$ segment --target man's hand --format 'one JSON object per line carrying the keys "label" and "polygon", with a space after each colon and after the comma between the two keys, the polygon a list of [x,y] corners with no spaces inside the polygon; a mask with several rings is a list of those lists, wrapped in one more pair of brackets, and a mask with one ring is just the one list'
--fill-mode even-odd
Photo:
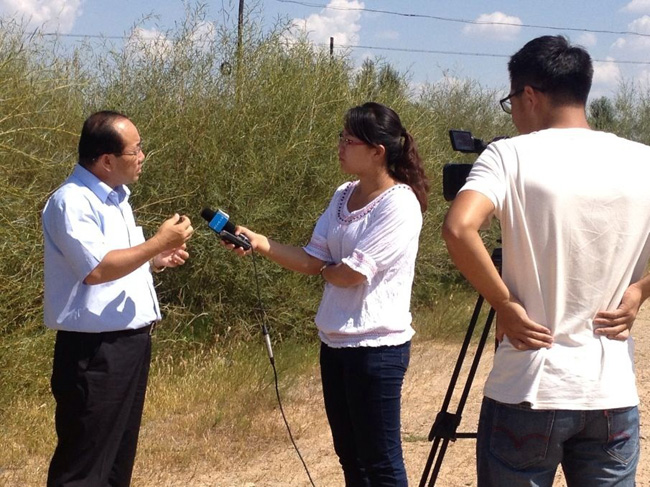
{"label": "man's hand", "polygon": [[512,344],[517,350],[537,350],[543,348],[550,348],[553,343],[553,338],[549,329],[531,320],[522,305],[518,302],[511,299],[497,310],[496,308],[497,315],[496,338],[500,343],[506,335]]}
{"label": "man's hand", "polygon": [[83,280],[84,284],[94,285],[112,281],[125,276],[152,259],[152,253],[155,259],[154,266],[159,268],[183,264],[188,255],[185,249],[185,242],[192,236],[193,230],[189,218],[176,214],[164,222],[154,236],[141,244],[129,248],[112,250],[106,254],[102,260]]}
{"label": "man's hand", "polygon": [[187,247],[185,243],[182,246],[169,250],[163,252],[154,257],[152,260],[154,266],[159,269],[166,267],[176,267],[184,264],[189,257],[189,254],[186,250]]}
{"label": "man's hand", "polygon": [[160,227],[156,233],[152,238],[157,240],[161,250],[161,252],[170,251],[180,247],[187,242],[192,235],[194,230],[188,217],[176,214],[165,221]]}
{"label": "man's hand", "polygon": [[643,294],[641,289],[633,284],[626,291],[617,309],[613,311],[602,311],[597,314],[593,322],[595,328],[594,333],[600,336],[604,336],[610,339],[617,340],[626,340],[630,335],[630,331],[633,325],[643,300]]}

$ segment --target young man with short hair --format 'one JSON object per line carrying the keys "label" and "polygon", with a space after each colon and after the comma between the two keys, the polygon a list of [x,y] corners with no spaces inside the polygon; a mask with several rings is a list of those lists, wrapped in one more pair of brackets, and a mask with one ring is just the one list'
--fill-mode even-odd
{"label": "young man with short hair", "polygon": [[[465,184],[450,207],[442,231],[454,263],[497,312],[497,338],[500,342],[484,391],[477,445],[478,487],[552,486],[557,467],[561,464],[569,487],[633,486],[639,455],[639,415],[633,363],[633,338],[628,334],[640,306],[650,293],[650,278],[644,273],[650,254],[650,147],[589,129],[585,108],[593,74],[590,56],[581,48],[572,46],[562,36],[544,36],[528,42],[508,63],[512,91],[500,104],[511,116],[520,136],[494,142],[479,156]],[[501,277],[493,264],[478,231],[493,215],[499,219],[502,233],[503,263]]]}

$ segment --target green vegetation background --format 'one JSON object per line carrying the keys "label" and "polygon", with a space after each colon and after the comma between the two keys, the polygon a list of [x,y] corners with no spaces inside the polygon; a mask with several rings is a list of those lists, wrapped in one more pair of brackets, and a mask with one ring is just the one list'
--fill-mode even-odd
{"label": "green vegetation background", "polygon": [[[443,164],[452,161],[472,162],[472,157],[452,152],[448,139],[449,128],[466,129],[487,140],[500,135],[515,135],[509,117],[500,111],[496,100],[507,88],[507,73],[501,91],[485,89],[478,82],[447,79],[412,93],[407,73],[400,73],[380,59],[366,61],[358,70],[346,54],[331,56],[300,39],[286,42],[284,25],[263,33],[260,18],[248,17],[241,49],[237,48],[236,25],[225,15],[214,39],[199,37],[203,8],[188,8],[187,18],[166,35],[171,42],[154,42],[134,48],[135,43],[80,45],[70,50],[55,40],[29,34],[9,21],[0,22],[0,243],[3,257],[0,263],[0,424],[11,424],[24,404],[46,404],[50,412],[49,377],[54,334],[42,325],[43,245],[39,215],[47,198],[71,171],[76,162],[76,145],[83,120],[96,109],[112,109],[124,112],[136,123],[144,140],[147,157],[140,182],[132,186],[136,218],[150,236],[164,219],[175,212],[188,214],[197,230],[190,244],[191,259],[183,268],[155,277],[165,319],[158,332],[153,370],[217,348],[231,351],[236,343],[258,343],[260,317],[251,262],[225,251],[199,216],[203,206],[225,209],[235,221],[284,242],[302,246],[308,241],[315,221],[326,206],[335,188],[348,177],[338,170],[337,137],[346,109],[372,99],[395,108],[419,145],[432,186],[429,207],[424,220],[413,297],[416,327],[425,336],[437,336],[445,327],[464,326],[465,319],[436,323],[421,317],[442,316],[465,286],[449,262],[439,231],[448,204],[442,199],[441,177]],[[262,297],[274,342],[311,343],[317,339],[312,321],[321,295],[321,281],[292,273],[259,259],[258,266]],[[601,98],[590,105],[593,126],[646,142],[650,139],[648,96],[623,83],[614,99]],[[496,233],[485,237],[493,244]]]}

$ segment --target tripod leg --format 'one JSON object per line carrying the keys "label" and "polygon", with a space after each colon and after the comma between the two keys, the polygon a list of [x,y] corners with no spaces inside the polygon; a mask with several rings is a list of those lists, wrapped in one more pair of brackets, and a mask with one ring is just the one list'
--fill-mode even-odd
{"label": "tripod leg", "polygon": [[[430,454],[429,454],[420,482],[419,487],[425,487],[429,474],[432,465],[437,456],[438,452],[438,448],[441,441],[441,437],[435,437]],[[435,476],[432,477],[435,479]]]}
{"label": "tripod leg", "polygon": [[443,439],[442,443],[438,457],[434,467],[428,487],[434,487],[442,465],[443,460],[447,450],[449,443],[450,439]]}
{"label": "tripod leg", "polygon": [[[469,346],[485,299],[479,295],[476,302],[457,360],[443,402],[441,409],[441,413],[445,413],[449,407],[462,367]],[[435,458],[438,453],[438,447],[442,436],[439,431],[439,424],[436,420],[432,427],[428,437],[429,442],[435,440],[425,466],[420,482],[419,487],[425,487],[427,479],[429,475],[431,467]]]}
{"label": "tripod leg", "polygon": [[[452,398],[459,377],[461,372],[463,363],[473,335],[484,301],[483,297],[479,296],[476,303],[461,349],[458,356],[442,406],[442,411],[447,411]],[[429,441],[433,440],[434,431],[433,427],[429,435]]]}
{"label": "tripod leg", "polygon": [[464,389],[457,408],[457,414],[461,415],[470,392],[473,381],[477,371],[481,356],[488,338],[491,326],[496,312],[491,308],[486,319],[485,325],[479,342],[477,346],[477,349],[468,375]]}
{"label": "tripod leg", "polygon": [[[465,405],[470,392],[473,380],[478,369],[480,358],[484,349],[495,314],[494,310],[490,309],[484,325],[483,329],[465,385],[455,414],[448,414],[447,410],[451,401],[474,330],[484,302],[483,297],[479,296],[454,369],[441,411],[436,419],[429,435],[429,440],[434,442],[422,475],[419,486],[424,487],[431,471],[431,477],[427,487],[434,487],[450,440],[456,441],[456,428],[459,422]],[[475,434],[462,436],[465,437],[475,437]],[[432,473],[431,467],[436,460]]]}

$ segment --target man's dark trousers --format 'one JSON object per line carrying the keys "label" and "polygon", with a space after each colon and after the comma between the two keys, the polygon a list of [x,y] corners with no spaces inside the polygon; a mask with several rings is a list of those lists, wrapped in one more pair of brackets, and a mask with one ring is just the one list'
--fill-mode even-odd
{"label": "man's dark trousers", "polygon": [[99,333],[57,332],[51,385],[56,404],[55,420],[58,443],[49,468],[47,487],[129,487],[136,451],[151,358],[151,326],[141,329]]}

